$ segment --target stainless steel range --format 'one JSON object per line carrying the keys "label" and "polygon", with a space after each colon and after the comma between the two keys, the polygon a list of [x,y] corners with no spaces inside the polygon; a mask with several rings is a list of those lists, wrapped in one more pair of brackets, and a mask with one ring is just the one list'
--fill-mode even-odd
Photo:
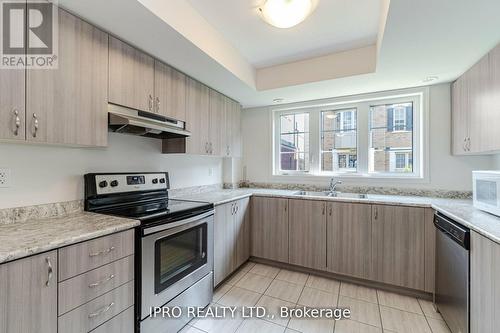
{"label": "stainless steel range", "polygon": [[205,307],[211,302],[213,290],[213,217],[214,212],[212,204],[168,199],[169,182],[168,173],[105,173],[85,175],[85,210],[94,212],[138,219],[142,222],[136,231],[136,332],[147,333],[166,333],[177,332],[190,320],[184,316],[176,319],[150,316],[152,307],[195,306]]}

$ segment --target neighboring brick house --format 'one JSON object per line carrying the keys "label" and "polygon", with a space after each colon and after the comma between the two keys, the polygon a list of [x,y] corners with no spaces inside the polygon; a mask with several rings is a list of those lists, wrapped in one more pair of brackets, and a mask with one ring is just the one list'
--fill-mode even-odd
{"label": "neighboring brick house", "polygon": [[[371,130],[369,158],[369,172],[412,172],[413,159],[412,155],[413,129],[413,120],[412,103],[375,106],[371,108],[371,119],[370,126]],[[356,121],[356,109],[324,112],[322,134],[322,171],[356,171],[357,165],[357,147],[356,138],[357,134]]]}

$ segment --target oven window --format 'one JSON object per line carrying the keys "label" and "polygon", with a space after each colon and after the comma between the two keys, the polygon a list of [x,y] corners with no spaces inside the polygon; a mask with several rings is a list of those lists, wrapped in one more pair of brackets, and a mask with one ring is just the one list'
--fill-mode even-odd
{"label": "oven window", "polygon": [[207,223],[195,227],[155,241],[155,294],[159,293],[189,274],[207,263]]}

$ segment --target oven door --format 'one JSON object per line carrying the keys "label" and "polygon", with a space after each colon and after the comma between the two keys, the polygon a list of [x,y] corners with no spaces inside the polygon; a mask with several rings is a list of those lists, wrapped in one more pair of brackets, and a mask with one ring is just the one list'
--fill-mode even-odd
{"label": "oven door", "polygon": [[189,219],[144,229],[142,238],[141,279],[141,319],[148,317],[152,306],[162,306],[204,277],[213,271],[213,211]]}

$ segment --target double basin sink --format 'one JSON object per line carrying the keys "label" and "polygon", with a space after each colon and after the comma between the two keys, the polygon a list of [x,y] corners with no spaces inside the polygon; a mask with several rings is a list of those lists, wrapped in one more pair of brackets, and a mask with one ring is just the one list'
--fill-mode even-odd
{"label": "double basin sink", "polygon": [[325,192],[305,191],[298,191],[293,193],[293,195],[309,196],[322,197],[332,197],[345,198],[364,199],[368,198],[368,194],[353,193],[333,192],[323,191]]}

